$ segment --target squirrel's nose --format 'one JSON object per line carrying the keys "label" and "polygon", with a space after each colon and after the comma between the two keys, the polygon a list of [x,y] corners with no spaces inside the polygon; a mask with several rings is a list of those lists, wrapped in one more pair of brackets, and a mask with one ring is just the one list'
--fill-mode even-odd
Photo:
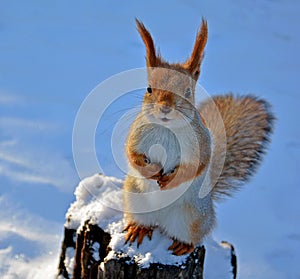
{"label": "squirrel's nose", "polygon": [[164,105],[160,107],[160,111],[165,114],[169,114],[167,113],[171,112],[172,109],[168,106]]}

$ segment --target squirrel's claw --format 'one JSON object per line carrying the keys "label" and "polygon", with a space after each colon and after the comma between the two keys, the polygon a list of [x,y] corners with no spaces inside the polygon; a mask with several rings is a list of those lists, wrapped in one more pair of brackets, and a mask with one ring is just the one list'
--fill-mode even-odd
{"label": "squirrel's claw", "polygon": [[161,165],[156,163],[152,163],[149,158],[148,158],[144,155],[143,155],[145,159],[144,158],[144,162],[145,164],[141,167],[140,168],[140,172],[145,178],[152,179],[156,180],[157,179],[161,176],[163,169]]}
{"label": "squirrel's claw", "polygon": [[171,182],[176,175],[178,170],[178,167],[176,167],[169,172],[165,174],[162,174],[157,181],[157,182],[161,189],[165,189],[167,185]]}
{"label": "squirrel's claw", "polygon": [[175,255],[180,256],[182,255],[191,253],[194,249],[194,245],[193,244],[189,244],[181,242],[177,240],[174,240],[172,245],[168,248],[168,250],[172,250],[174,252],[171,254]]}
{"label": "squirrel's claw", "polygon": [[129,243],[127,242],[133,243],[137,238],[137,246],[138,248],[141,243],[142,245],[143,240],[146,235],[148,236],[149,240],[151,240],[153,231],[153,228],[151,227],[140,226],[140,225],[134,223],[130,223],[125,227],[124,231],[127,231],[127,233],[125,237],[125,244]]}

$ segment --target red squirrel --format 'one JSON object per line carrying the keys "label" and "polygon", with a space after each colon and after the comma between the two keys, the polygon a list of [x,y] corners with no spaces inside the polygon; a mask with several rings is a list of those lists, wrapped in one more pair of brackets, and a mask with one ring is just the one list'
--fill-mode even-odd
{"label": "red squirrel", "polygon": [[[203,19],[190,57],[183,63],[167,63],[156,49],[151,35],[142,22],[136,20],[137,28],[146,48],[146,59],[148,78],[148,86],[143,99],[142,108],[131,127],[126,142],[126,151],[129,169],[124,185],[124,202],[126,226],[125,240],[132,243],[137,240],[138,245],[142,244],[144,236],[151,238],[153,230],[158,229],[172,239],[173,243],[169,248],[176,256],[192,252],[195,245],[199,244],[206,235],[210,233],[216,222],[214,206],[214,201],[232,193],[253,174],[262,158],[272,130],[274,117],[267,102],[254,96],[234,96],[230,94],[214,97],[195,108],[195,87],[200,74],[200,68],[208,35],[207,22]],[[216,178],[215,170],[216,165],[212,163],[213,156],[220,156],[224,161],[215,158],[215,162],[223,161]],[[205,183],[209,190],[205,195],[198,195]]]}

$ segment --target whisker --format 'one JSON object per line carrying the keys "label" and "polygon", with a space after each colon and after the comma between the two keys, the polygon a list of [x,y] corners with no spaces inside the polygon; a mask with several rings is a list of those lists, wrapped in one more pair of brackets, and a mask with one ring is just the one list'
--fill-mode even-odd
{"label": "whisker", "polygon": [[143,98],[145,97],[138,94],[130,93],[128,94],[141,100],[145,99]]}
{"label": "whisker", "polygon": [[[129,113],[125,114],[121,117],[111,117],[107,116],[102,118],[102,121],[100,127],[100,131],[101,131],[100,135],[102,135],[110,132],[117,124],[121,119],[125,123],[131,123],[128,126],[129,127],[132,123],[138,116],[139,110],[134,110],[136,111],[130,111]],[[121,132],[127,133],[125,132],[127,132],[128,134],[129,128],[127,129],[127,125],[121,125],[121,128],[125,130]]]}
{"label": "whisker", "polygon": [[178,111],[183,115],[184,119],[188,121],[189,120],[192,122],[194,122],[195,118],[194,120],[194,117],[187,114],[180,108],[177,108]]}
{"label": "whisker", "polygon": [[108,114],[104,115],[103,117],[104,119],[108,118],[112,118],[119,114],[124,113],[123,115],[125,115],[130,114],[134,112],[134,113],[140,110],[140,107],[138,106],[135,106],[131,107],[126,107],[116,110],[113,111]]}
{"label": "whisker", "polygon": [[133,97],[134,97],[139,100],[143,100],[144,99],[144,95],[139,94],[134,92],[128,92],[130,93],[126,93],[129,95]]}

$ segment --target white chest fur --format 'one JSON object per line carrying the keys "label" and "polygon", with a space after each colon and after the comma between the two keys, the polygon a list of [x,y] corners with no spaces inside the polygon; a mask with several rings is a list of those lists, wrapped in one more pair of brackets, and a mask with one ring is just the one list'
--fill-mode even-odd
{"label": "white chest fur", "polygon": [[165,172],[170,171],[181,163],[186,163],[190,162],[191,158],[196,157],[200,158],[200,153],[197,142],[198,141],[197,136],[191,126],[187,125],[179,128],[174,129],[157,125],[152,125],[152,126],[142,131],[138,150],[139,149],[149,158],[151,162],[156,163],[160,163],[163,167]]}

